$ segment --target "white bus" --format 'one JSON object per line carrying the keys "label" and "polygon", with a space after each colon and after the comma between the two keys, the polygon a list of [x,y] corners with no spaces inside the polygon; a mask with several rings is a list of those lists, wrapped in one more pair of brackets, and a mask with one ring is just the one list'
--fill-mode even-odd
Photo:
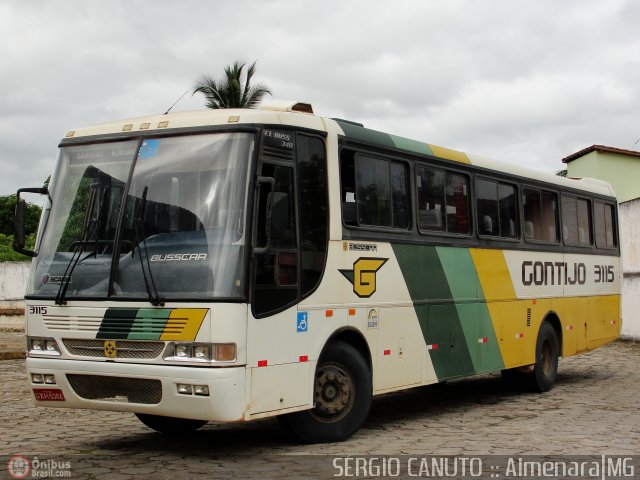
{"label": "white bus", "polygon": [[[315,116],[307,104],[280,104],[249,110],[213,110],[150,116],[69,131],[61,142],[59,158],[48,189],[20,189],[16,218],[16,250],[34,256],[27,292],[28,380],[37,406],[129,411],[154,430],[170,433],[199,428],[208,422],[248,421],[273,416],[305,443],[339,441],[352,435],[365,421],[374,395],[483,373],[502,371],[505,377],[542,392],[555,383],[559,358],[586,351],[618,338],[620,330],[620,270],[616,199],[610,187],[602,182],[558,177],[371,130],[352,122]],[[24,250],[24,192],[43,194],[45,203],[34,252]]]}

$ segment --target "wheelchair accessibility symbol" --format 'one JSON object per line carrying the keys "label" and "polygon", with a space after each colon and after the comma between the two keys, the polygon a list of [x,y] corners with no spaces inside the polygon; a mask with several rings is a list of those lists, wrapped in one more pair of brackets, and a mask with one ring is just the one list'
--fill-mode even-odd
{"label": "wheelchair accessibility symbol", "polygon": [[297,315],[297,332],[306,332],[308,329],[308,312],[298,312]]}

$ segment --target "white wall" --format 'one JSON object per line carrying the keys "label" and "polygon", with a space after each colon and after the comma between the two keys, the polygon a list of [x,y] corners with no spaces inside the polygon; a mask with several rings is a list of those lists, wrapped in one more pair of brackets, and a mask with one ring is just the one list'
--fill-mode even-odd
{"label": "white wall", "polygon": [[622,336],[640,339],[640,199],[635,199],[630,201],[621,203],[619,207],[620,239],[623,271],[622,294]]}
{"label": "white wall", "polygon": [[31,262],[0,262],[0,308],[23,307],[24,303],[23,299],[26,288]]}

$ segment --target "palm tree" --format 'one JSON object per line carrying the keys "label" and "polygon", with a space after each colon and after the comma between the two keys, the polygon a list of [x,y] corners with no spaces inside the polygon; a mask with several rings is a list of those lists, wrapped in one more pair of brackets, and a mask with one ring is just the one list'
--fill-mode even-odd
{"label": "palm tree", "polygon": [[244,68],[246,64],[236,61],[234,64],[225,68],[226,78],[219,81],[205,74],[195,82],[193,94],[200,92],[205,95],[207,108],[214,109],[239,108],[255,108],[260,102],[263,96],[272,93],[265,86],[258,84],[254,86],[250,85],[251,80],[255,72],[255,62],[248,68],[244,84],[241,78]]}

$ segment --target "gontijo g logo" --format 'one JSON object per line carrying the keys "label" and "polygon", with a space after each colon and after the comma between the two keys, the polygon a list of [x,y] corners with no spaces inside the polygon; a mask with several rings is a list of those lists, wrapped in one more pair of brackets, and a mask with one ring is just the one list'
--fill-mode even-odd
{"label": "gontijo g logo", "polygon": [[353,290],[356,295],[361,298],[369,298],[376,292],[376,272],[389,260],[386,258],[360,258],[353,263],[353,270],[344,270],[340,269],[339,271],[353,286]]}

